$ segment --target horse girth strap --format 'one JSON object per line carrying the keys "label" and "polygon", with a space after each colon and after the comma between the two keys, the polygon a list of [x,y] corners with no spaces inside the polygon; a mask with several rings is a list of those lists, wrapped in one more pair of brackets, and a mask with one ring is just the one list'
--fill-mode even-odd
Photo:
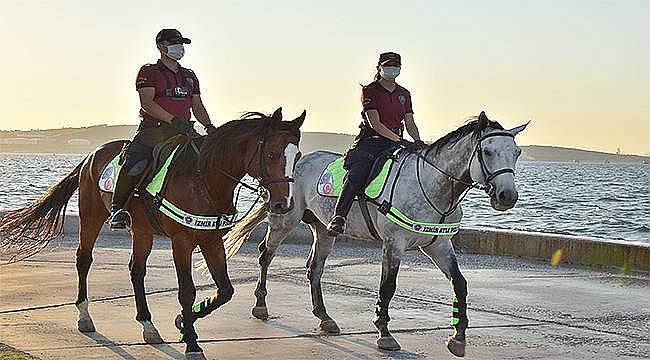
{"label": "horse girth strap", "polygon": [[378,241],[382,241],[381,237],[378,233],[370,216],[369,212],[366,198],[364,194],[359,194],[358,197],[359,206],[363,217],[367,227],[371,235]]}

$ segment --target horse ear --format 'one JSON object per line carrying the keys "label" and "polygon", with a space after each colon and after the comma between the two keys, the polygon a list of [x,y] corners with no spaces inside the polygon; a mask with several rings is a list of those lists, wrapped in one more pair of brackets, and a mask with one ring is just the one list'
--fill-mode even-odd
{"label": "horse ear", "polygon": [[529,125],[530,121],[530,120],[524,124],[518,126],[509,130],[506,131],[510,132],[513,136],[515,136],[522,131]]}
{"label": "horse ear", "polygon": [[481,122],[487,122],[489,120],[487,116],[484,111],[480,111],[482,112],[479,114],[478,120]]}
{"label": "horse ear", "polygon": [[292,121],[293,125],[296,129],[300,129],[300,128],[303,124],[306,117],[306,110],[303,110],[302,114],[298,117]]}
{"label": "horse ear", "polygon": [[274,112],[271,117],[271,120],[276,121],[281,121],[282,119],[282,109],[283,108],[279,107]]}

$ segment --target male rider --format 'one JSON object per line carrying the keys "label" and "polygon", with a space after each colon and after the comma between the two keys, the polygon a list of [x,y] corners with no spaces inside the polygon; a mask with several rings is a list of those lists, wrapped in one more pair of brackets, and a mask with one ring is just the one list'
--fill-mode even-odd
{"label": "male rider", "polygon": [[139,94],[141,107],[140,112],[141,121],[136,133],[124,153],[125,161],[120,171],[112,199],[110,227],[111,230],[125,229],[130,216],[126,210],[130,197],[151,160],[153,147],[178,134],[192,134],[194,130],[191,119],[190,108],[196,119],[205,127],[208,134],[216,131],[203,104],[200,95],[199,82],[193,70],[181,67],[178,62],[184,55],[184,44],[190,44],[191,40],[182,36],[177,29],[163,29],[156,35],[156,45],[160,53],[160,59],[154,64],[148,64],[141,67],[136,80],[136,89]]}

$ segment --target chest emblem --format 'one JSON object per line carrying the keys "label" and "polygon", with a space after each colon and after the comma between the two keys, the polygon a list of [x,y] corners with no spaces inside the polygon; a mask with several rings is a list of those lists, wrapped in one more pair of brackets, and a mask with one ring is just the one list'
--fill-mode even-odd
{"label": "chest emblem", "polygon": [[399,100],[400,104],[405,105],[406,101],[406,97],[403,95],[399,95],[398,98],[398,102]]}

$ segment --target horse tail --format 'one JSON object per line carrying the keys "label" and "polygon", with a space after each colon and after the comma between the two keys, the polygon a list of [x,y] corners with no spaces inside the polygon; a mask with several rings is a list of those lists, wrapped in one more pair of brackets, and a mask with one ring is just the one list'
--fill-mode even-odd
{"label": "horse tail", "polygon": [[244,243],[244,242],[248,240],[253,231],[257,228],[257,226],[267,218],[268,212],[267,204],[262,204],[256,208],[247,216],[235,225],[224,237],[224,246],[227,259],[228,259],[235,255]]}
{"label": "horse tail", "polygon": [[0,255],[8,258],[0,262],[6,264],[23,260],[36,254],[47,246],[49,242],[63,233],[63,228],[67,203],[79,186],[80,173],[85,159],[78,166],[63,179],[51,187],[37,199],[23,208],[9,211],[0,216]]}

